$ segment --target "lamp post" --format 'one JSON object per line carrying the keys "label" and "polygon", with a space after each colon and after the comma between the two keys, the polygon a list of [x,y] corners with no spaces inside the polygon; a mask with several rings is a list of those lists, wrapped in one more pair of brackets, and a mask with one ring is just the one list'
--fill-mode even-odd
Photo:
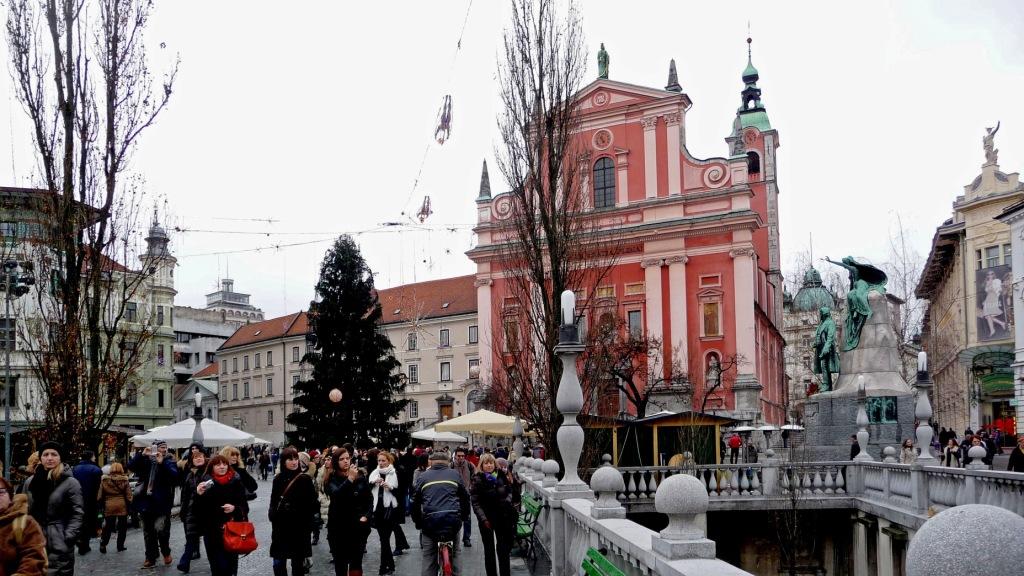
{"label": "lamp post", "polygon": [[[11,423],[10,406],[11,400],[10,387],[12,379],[10,361],[10,354],[16,338],[16,321],[12,324],[10,308],[12,299],[27,294],[31,286],[36,282],[29,269],[23,270],[24,274],[19,274],[20,263],[13,260],[3,262],[3,282],[1,286],[5,294],[5,332],[4,337],[5,359],[5,376],[3,389],[5,422],[4,433],[4,478],[10,481],[11,455]],[[8,332],[13,336],[7,341]]]}
{"label": "lamp post", "polygon": [[196,392],[194,396],[195,406],[192,418],[195,420],[195,426],[192,437],[193,442],[195,443],[204,444],[204,435],[202,429],[201,423],[204,418],[201,405],[202,403],[202,395],[200,392]]}

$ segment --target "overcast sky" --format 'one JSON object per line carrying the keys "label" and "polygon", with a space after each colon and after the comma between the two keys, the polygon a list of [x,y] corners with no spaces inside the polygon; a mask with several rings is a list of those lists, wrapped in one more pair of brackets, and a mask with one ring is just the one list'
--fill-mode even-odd
{"label": "overcast sky", "polygon": [[[474,272],[465,252],[471,245],[481,161],[488,158],[494,190],[504,188],[493,162],[497,105],[496,66],[508,5],[498,1],[398,2],[290,2],[177,0],[158,2],[148,35],[156,70],[180,53],[181,70],[170,107],[143,139],[134,165],[176,228],[171,246],[179,258],[177,303],[201,307],[221,276],[230,275],[271,318],[307,307],[324,250],[339,232],[355,232],[381,287]],[[1024,164],[1024,2],[891,1],[887,2],[632,2],[627,4],[591,0],[580,3],[590,54],[588,80],[596,76],[596,50],[603,41],[610,55],[610,79],[663,88],[670,58],[676,58],[680,82],[695,104],[687,116],[687,148],[698,157],[723,156],[742,85],[748,20],[765,106],[782,143],[778,156],[783,262],[789,266],[813,237],[815,257],[857,254],[880,264],[888,258],[888,238],[899,214],[919,253],[926,255],[935,226],[951,215],[951,203],[981,170],[984,127],[1003,121],[996,143],[1003,172],[1015,172]],[[0,184],[32,186],[34,164],[26,119],[12,94],[9,74],[0,74],[5,110],[0,117]],[[428,149],[444,94],[453,97],[452,140]],[[378,229],[381,222],[409,222],[428,194],[434,211],[421,230]],[[465,19],[461,51],[455,48]]]}

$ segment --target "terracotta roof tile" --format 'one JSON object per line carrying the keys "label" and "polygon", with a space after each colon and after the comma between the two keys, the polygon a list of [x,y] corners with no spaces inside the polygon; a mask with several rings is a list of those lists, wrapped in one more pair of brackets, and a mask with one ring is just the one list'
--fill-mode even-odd
{"label": "terracotta roof tile", "polygon": [[193,373],[192,378],[198,379],[201,378],[206,378],[211,376],[215,376],[219,373],[217,371],[218,367],[217,363],[212,363],[197,372]]}
{"label": "terracotta roof tile", "polygon": [[473,313],[477,312],[477,292],[474,286],[476,275],[463,276],[403,285],[378,291],[378,298],[382,307],[382,325]]}
{"label": "terracotta roof tile", "polygon": [[220,348],[220,350],[286,337],[305,335],[309,330],[307,313],[303,311],[284,316],[241,326]]}

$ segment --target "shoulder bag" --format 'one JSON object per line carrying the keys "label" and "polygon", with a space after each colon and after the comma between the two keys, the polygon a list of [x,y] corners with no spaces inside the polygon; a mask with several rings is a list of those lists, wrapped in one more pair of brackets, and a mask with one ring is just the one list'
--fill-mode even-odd
{"label": "shoulder bag", "polygon": [[224,551],[236,554],[249,554],[257,549],[258,543],[255,537],[255,532],[254,525],[248,521],[229,521],[225,523],[223,535]]}

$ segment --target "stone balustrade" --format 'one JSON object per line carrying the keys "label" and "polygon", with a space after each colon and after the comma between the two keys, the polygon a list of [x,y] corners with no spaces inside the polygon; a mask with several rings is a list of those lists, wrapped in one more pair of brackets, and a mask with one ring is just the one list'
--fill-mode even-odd
{"label": "stone balustrade", "polygon": [[[669,527],[658,533],[628,519],[620,498],[625,490],[624,474],[607,464],[596,470],[591,477],[591,487],[598,500],[577,497],[563,498],[557,486],[550,486],[550,476],[534,477],[534,470],[554,470],[553,462],[522,458],[517,460],[514,469],[519,475],[524,491],[545,504],[535,529],[541,546],[547,550],[552,561],[551,576],[577,574],[588,549],[597,548],[615,565],[630,576],[750,576],[747,572],[715,558],[715,543],[707,539],[698,516],[707,512],[708,504],[706,484],[691,475],[667,475],[664,482],[656,473],[654,490],[649,492],[650,473],[643,478],[644,497],[654,502],[658,510],[669,517]],[[641,480],[635,477],[633,492],[639,498],[637,483]]]}
{"label": "stone balustrade", "polygon": [[1024,515],[1024,474],[984,470],[976,470],[868,461],[793,462],[768,462],[764,463],[729,465],[703,465],[686,468],[661,466],[655,467],[619,467],[624,487],[617,491],[617,500],[630,512],[655,512],[654,499],[660,485],[673,475],[686,474],[696,477],[708,490],[710,512],[743,509],[781,509],[791,506],[794,498],[799,499],[799,506],[819,508],[854,508],[874,513],[912,528],[920,526],[928,516],[953,506],[968,504],[989,504]]}

